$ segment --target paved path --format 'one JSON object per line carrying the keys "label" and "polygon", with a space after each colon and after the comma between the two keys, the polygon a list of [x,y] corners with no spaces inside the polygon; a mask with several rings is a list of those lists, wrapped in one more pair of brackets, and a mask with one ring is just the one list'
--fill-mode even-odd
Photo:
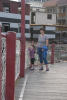
{"label": "paved path", "polygon": [[39,71],[37,67],[36,70],[32,72],[28,71],[28,72],[25,79],[19,79],[16,84],[15,95],[15,100],[67,100],[67,63],[58,63],[60,64],[50,65],[50,71],[48,72],[47,73],[44,68],[44,71]]}

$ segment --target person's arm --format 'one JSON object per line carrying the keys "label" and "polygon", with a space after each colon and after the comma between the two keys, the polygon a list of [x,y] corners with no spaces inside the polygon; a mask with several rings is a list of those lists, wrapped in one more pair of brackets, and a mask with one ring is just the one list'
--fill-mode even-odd
{"label": "person's arm", "polygon": [[49,44],[49,40],[47,38],[46,43],[47,48]]}
{"label": "person's arm", "polygon": [[37,48],[38,46],[40,35],[38,37],[38,41],[36,45]]}

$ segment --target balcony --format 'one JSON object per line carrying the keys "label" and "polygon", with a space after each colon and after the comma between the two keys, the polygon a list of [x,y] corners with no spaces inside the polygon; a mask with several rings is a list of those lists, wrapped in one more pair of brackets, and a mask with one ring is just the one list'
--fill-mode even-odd
{"label": "balcony", "polygon": [[65,17],[66,15],[66,13],[60,13],[59,12],[58,17]]}

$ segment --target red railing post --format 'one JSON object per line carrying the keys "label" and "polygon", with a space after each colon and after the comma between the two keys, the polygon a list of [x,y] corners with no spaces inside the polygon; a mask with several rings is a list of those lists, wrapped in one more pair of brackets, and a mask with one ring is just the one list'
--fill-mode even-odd
{"label": "red railing post", "polygon": [[54,57],[55,47],[55,43],[52,43],[51,50],[51,64],[54,64]]}
{"label": "red railing post", "polygon": [[6,37],[6,89],[5,100],[14,100],[14,95],[15,81],[15,64],[16,50],[16,33],[12,32],[8,32],[7,36]]}
{"label": "red railing post", "polygon": [[2,96],[1,92],[2,88],[2,54],[1,49],[2,51],[1,44],[1,26],[0,28],[0,100],[2,100],[1,96]]}
{"label": "red railing post", "polygon": [[20,77],[24,77],[24,73],[25,65],[25,0],[21,0],[21,49],[20,62]]}

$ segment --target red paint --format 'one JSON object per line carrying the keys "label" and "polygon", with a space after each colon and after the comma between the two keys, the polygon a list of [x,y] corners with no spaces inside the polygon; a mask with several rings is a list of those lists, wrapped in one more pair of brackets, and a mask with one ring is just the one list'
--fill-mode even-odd
{"label": "red paint", "polygon": [[0,11],[3,11],[3,6],[1,0],[0,3]]}
{"label": "red paint", "polygon": [[20,62],[20,77],[24,77],[24,73],[25,65],[25,0],[21,0],[21,49]]}
{"label": "red paint", "polygon": [[31,5],[27,4],[25,6],[25,15],[30,15],[30,6]]}
{"label": "red paint", "polygon": [[13,13],[18,14],[18,2],[12,1],[10,3],[10,12]]}
{"label": "red paint", "polygon": [[2,51],[1,44],[1,27],[0,29],[0,100],[2,100],[1,96],[2,84],[2,70],[1,72],[2,66],[2,62],[1,64],[2,60],[2,56],[1,49]]}
{"label": "red paint", "polygon": [[54,56],[55,48],[55,44],[53,43],[51,47],[51,64],[54,64]]}
{"label": "red paint", "polygon": [[[21,7],[21,2],[12,1],[8,0],[0,0],[0,11],[2,12],[3,11],[3,7],[4,5],[2,4],[6,4],[10,9],[10,13],[20,14],[19,13],[18,8]],[[28,15],[30,15],[30,5],[28,4],[26,4],[25,10],[25,14]]]}
{"label": "red paint", "polygon": [[15,65],[16,51],[16,34],[13,32],[8,32],[7,36],[6,37],[6,50],[7,48],[6,55],[6,89],[5,100],[14,100],[14,95],[15,81]]}

